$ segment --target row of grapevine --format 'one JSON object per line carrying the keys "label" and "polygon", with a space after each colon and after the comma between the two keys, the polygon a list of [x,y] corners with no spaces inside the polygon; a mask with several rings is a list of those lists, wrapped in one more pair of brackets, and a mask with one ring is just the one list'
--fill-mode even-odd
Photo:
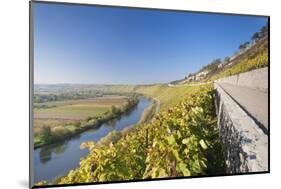
{"label": "row of grapevine", "polygon": [[[206,86],[194,87],[194,92],[186,94],[185,98],[182,102],[166,111],[158,113],[150,123],[146,124],[137,125],[133,131],[127,133],[118,140],[106,145],[98,145],[93,142],[86,142],[81,145],[82,148],[89,148],[89,153],[87,157],[82,159],[78,168],[69,172],[66,176],[61,177],[55,180],[53,184],[64,184],[111,181],[120,181],[138,179],[147,179],[169,177],[173,177],[207,175],[222,174],[224,170],[224,164],[222,152],[222,148],[216,126],[216,120],[212,85]],[[44,181],[37,184],[48,184]]]}

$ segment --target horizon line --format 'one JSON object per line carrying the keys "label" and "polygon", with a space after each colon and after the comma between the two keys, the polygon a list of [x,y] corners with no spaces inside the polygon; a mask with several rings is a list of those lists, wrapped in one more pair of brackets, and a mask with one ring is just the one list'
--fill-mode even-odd
{"label": "horizon line", "polygon": [[136,82],[136,84],[120,83],[119,84],[115,83],[106,83],[108,84],[104,83],[65,83],[61,82],[63,83],[33,83],[33,85],[151,85],[164,84],[168,84],[171,82],[156,83],[158,82],[154,83],[141,83],[137,84]]}

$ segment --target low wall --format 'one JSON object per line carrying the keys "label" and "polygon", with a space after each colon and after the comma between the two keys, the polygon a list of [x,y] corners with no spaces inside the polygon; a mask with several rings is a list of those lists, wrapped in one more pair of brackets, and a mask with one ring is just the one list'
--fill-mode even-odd
{"label": "low wall", "polygon": [[263,68],[255,70],[249,72],[243,73],[228,77],[217,80],[218,83],[227,83],[240,86],[246,87],[257,90],[267,92],[268,90],[268,68],[266,67],[267,68]]}
{"label": "low wall", "polygon": [[[224,90],[219,84],[222,82],[253,88],[258,90],[267,91],[267,67],[262,69],[253,71],[222,79],[215,82],[215,93],[216,107],[218,119],[218,124],[221,139],[224,145],[224,152],[227,170],[225,171],[229,174],[234,173],[263,172],[268,171],[268,137],[256,123]],[[266,83],[262,78],[265,78]]]}

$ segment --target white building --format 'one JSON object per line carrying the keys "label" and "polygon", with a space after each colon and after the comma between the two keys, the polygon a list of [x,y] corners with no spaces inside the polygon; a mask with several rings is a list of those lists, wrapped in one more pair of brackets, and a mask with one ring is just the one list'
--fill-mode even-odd
{"label": "white building", "polygon": [[197,81],[202,79],[206,77],[208,73],[207,69],[206,71],[198,72],[200,73],[196,74],[196,79],[195,80]]}

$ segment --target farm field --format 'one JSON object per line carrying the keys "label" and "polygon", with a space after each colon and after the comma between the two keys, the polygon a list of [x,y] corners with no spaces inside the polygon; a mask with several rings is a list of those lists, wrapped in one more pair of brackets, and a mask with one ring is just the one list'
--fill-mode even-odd
{"label": "farm field", "polygon": [[109,111],[113,105],[117,108],[124,106],[127,102],[128,98],[124,96],[120,96],[108,95],[108,96],[92,98],[91,99],[73,100],[57,101],[42,103],[34,104],[38,107],[38,104],[45,108],[34,108],[34,135],[40,133],[43,127],[48,127],[52,128],[60,126],[73,125],[79,124],[81,120],[84,120],[90,117],[95,117],[100,116]]}
{"label": "farm field", "polygon": [[41,106],[45,104],[46,108],[35,108],[34,111],[34,118],[37,119],[56,119],[75,120],[79,120],[84,119],[88,117],[92,117],[99,116],[103,114],[107,111],[113,106],[120,107],[124,105],[127,101],[127,97],[123,96],[107,96],[103,97],[99,97],[90,99],[76,100],[71,100],[52,102],[42,103]]}

